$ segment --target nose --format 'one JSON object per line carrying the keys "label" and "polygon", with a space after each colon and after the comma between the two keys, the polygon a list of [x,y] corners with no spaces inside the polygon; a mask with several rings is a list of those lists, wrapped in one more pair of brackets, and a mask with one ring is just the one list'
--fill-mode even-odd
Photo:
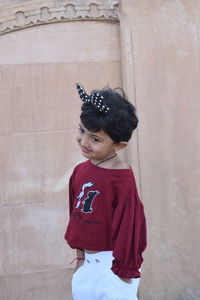
{"label": "nose", "polygon": [[81,143],[83,145],[81,146],[88,147],[89,147],[89,139],[85,138],[84,138]]}
{"label": "nose", "polygon": [[88,137],[84,135],[85,136],[79,136],[78,138],[78,142],[79,142],[81,146],[86,147],[90,146],[89,145],[89,138]]}

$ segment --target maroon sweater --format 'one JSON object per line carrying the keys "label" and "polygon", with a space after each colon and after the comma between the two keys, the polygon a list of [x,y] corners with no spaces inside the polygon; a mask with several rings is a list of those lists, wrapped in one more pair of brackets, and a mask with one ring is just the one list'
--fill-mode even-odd
{"label": "maroon sweater", "polygon": [[65,236],[68,243],[72,248],[84,249],[96,251],[105,251],[109,250],[113,251],[114,261],[113,259],[112,271],[120,277],[131,278],[136,278],[141,276],[139,270],[143,260],[142,253],[146,247],[146,225],[143,206],[139,198],[135,181],[132,169],[107,169],[96,166],[89,160],[76,166],[70,179],[69,192],[70,219]]}

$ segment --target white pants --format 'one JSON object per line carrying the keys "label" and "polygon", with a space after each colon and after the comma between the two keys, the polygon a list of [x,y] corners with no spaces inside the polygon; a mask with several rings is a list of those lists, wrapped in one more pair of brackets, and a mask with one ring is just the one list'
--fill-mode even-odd
{"label": "white pants", "polygon": [[127,283],[123,281],[116,275],[111,271],[112,261],[113,260],[112,251],[104,251],[92,254],[85,253],[85,259],[84,263],[74,274],[72,280],[72,294],[74,300],[137,300],[137,294],[140,278],[135,278],[131,279],[131,283]]}

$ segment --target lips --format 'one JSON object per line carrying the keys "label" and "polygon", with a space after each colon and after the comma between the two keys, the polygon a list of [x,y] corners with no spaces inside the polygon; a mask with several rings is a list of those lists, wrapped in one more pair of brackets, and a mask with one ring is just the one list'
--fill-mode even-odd
{"label": "lips", "polygon": [[86,153],[93,152],[89,149],[84,147],[81,147],[81,150]]}

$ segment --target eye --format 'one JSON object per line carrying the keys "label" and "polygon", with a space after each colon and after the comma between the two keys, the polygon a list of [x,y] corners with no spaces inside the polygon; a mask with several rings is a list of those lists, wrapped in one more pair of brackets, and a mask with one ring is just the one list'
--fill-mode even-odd
{"label": "eye", "polygon": [[81,134],[85,133],[84,132],[83,128],[79,127],[79,129],[78,129]]}
{"label": "eye", "polygon": [[98,138],[94,137],[92,137],[92,141],[95,142],[100,142],[100,140]]}

